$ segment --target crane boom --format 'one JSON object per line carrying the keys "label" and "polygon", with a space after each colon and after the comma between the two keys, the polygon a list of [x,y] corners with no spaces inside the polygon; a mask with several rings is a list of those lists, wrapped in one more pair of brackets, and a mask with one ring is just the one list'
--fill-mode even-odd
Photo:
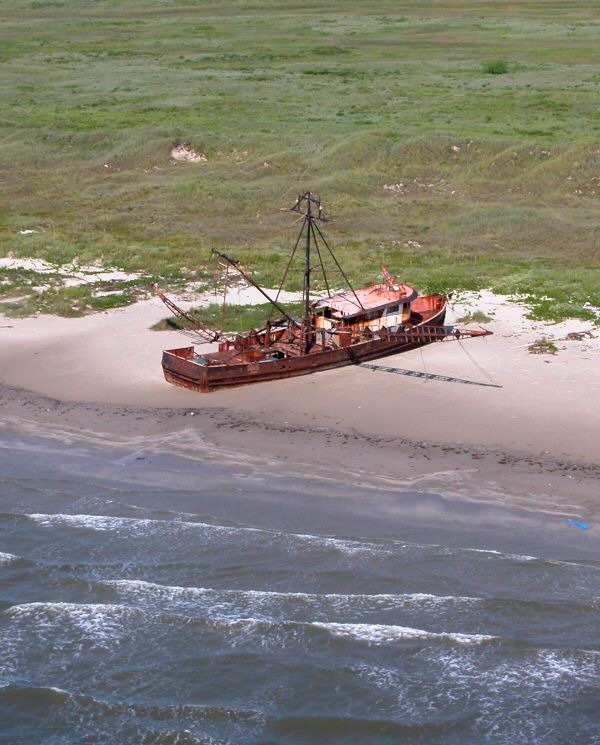
{"label": "crane boom", "polygon": [[195,332],[203,339],[208,342],[215,342],[222,338],[221,332],[211,328],[202,322],[195,316],[185,311],[178,306],[159,289],[158,285],[154,285],[154,289],[155,293],[172,313],[177,317],[184,321],[187,329]]}

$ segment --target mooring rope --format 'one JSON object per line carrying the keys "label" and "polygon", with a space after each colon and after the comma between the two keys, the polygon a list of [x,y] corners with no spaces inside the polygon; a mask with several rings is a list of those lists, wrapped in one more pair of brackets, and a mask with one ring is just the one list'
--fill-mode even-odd
{"label": "mooring rope", "polygon": [[464,346],[459,338],[457,340],[460,346],[471,361],[482,373],[491,383],[497,387],[502,387],[495,380],[475,359],[471,354]]}

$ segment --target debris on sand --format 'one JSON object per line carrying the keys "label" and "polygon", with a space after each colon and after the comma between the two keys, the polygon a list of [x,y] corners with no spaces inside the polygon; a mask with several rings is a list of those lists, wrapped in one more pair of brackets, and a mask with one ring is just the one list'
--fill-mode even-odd
{"label": "debris on sand", "polygon": [[586,331],[574,332],[570,332],[566,334],[566,339],[572,341],[581,341],[586,338],[595,338],[591,330]]}

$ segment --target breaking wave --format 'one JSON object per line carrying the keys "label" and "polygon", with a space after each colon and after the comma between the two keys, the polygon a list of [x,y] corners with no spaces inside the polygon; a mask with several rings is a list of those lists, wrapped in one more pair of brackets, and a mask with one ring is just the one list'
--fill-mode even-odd
{"label": "breaking wave", "polygon": [[393,625],[371,624],[319,623],[314,623],[315,627],[324,629],[334,636],[349,639],[366,642],[370,644],[386,644],[398,641],[448,641],[460,644],[477,644],[499,638],[491,635],[475,634],[467,634],[448,632],[437,633],[418,629]]}
{"label": "breaking wave", "polygon": [[64,634],[76,630],[80,635],[94,639],[97,643],[114,645],[128,629],[133,631],[149,626],[152,622],[185,625],[195,624],[214,630],[273,631],[284,630],[293,631],[304,630],[310,633],[316,630],[325,631],[335,637],[342,637],[352,640],[381,644],[405,640],[448,641],[464,644],[477,643],[497,638],[489,635],[444,632],[440,633],[394,625],[303,622],[289,620],[275,621],[263,618],[231,618],[215,615],[210,618],[193,618],[179,614],[163,613],[151,614],[144,610],[122,605],[104,604],[45,603],[38,602],[13,606],[4,611],[4,616],[16,622],[26,621],[32,634],[40,635],[54,628]]}
{"label": "breaking wave", "polygon": [[[71,481],[61,504],[59,489],[32,514],[0,514],[1,545],[13,553],[0,553],[8,582],[2,586],[0,621],[0,709],[8,711],[13,729],[2,734],[11,745],[47,740],[63,745],[79,742],[113,742],[176,745],[284,742],[294,745],[327,740],[348,745],[433,742],[553,745],[558,741],[600,744],[597,692],[600,681],[600,639],[597,628],[599,564],[546,560],[528,554],[424,544],[381,537],[322,535],[239,525],[224,518],[165,509],[163,496],[136,496],[136,487],[128,483],[115,502],[90,489],[80,495]],[[182,509],[195,509],[189,496],[180,500]],[[21,504],[33,503],[26,491]]]}
{"label": "breaking wave", "polygon": [[21,558],[11,553],[0,552],[0,566],[7,565],[14,562],[19,560]]}

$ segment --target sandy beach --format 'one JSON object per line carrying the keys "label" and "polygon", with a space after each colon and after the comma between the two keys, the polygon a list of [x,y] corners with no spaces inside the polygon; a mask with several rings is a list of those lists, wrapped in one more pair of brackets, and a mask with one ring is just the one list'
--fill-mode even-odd
{"label": "sandy beach", "polygon": [[[177,332],[152,332],[149,327],[167,314],[159,299],[145,300],[127,308],[73,319],[42,316],[16,320],[0,316],[0,398],[2,430],[105,447],[177,453],[186,457],[260,463],[290,474],[312,473],[327,478],[393,489],[400,487],[507,502],[534,510],[593,520],[598,516],[600,397],[600,335],[587,323],[572,321],[559,324],[534,323],[525,317],[526,308],[504,297],[485,292],[455,300],[449,321],[478,309],[491,316],[492,337],[436,344],[375,362],[397,373],[354,367],[204,395],[169,386],[161,376],[161,350],[188,344]],[[557,355],[531,355],[527,346],[543,337],[556,341]],[[580,338],[566,338],[575,331]]]}

